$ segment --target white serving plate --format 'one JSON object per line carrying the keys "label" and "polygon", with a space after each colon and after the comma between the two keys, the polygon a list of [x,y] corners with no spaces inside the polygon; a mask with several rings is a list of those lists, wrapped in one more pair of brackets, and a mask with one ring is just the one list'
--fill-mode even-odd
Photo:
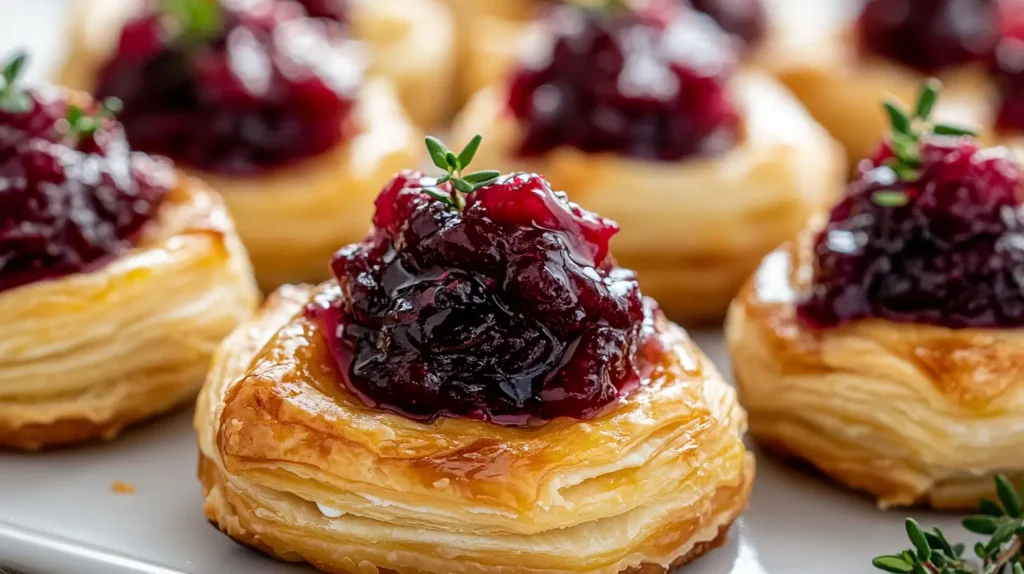
{"label": "white serving plate", "polygon": [[[197,457],[190,412],[180,412],[129,433],[114,443],[36,454],[0,453],[0,564],[32,574],[158,574],[181,573],[210,574],[287,574],[312,573],[307,567],[282,564],[234,543],[204,521],[198,481],[195,477]],[[873,571],[869,560],[875,555],[897,551],[909,545],[903,533],[903,512],[880,512],[868,498],[832,486],[820,477],[808,475],[758,453],[758,476],[750,508],[733,529],[727,544],[682,570],[686,574],[865,574]],[[31,77],[38,78],[52,65],[61,48],[62,10],[71,0],[0,0],[0,57],[16,46],[32,49]],[[719,331],[696,333],[696,339],[726,373],[728,368]],[[961,538],[957,516],[914,512],[923,523],[941,525],[951,537]],[[778,0],[801,14],[820,12],[825,0]],[[138,490],[133,494],[115,494],[111,489],[112,481],[128,482]]]}

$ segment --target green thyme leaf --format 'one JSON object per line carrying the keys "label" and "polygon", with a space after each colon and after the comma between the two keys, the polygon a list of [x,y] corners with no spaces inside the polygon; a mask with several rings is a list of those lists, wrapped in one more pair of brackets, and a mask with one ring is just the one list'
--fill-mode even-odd
{"label": "green thyme leaf", "polygon": [[218,0],[160,0],[160,8],[174,23],[174,32],[178,33],[187,42],[199,41],[216,35],[222,29],[222,11]]}
{"label": "green thyme leaf", "polygon": [[890,101],[885,101],[883,106],[890,118],[891,124],[895,133],[909,136],[913,136],[912,126],[910,119],[902,109],[896,104]]}
{"label": "green thyme leaf", "polygon": [[980,503],[980,509],[982,513],[991,516],[997,516],[995,517],[1003,516],[1004,512],[1002,508],[996,503],[990,500],[984,499]]}
{"label": "green thyme leaf", "polygon": [[445,155],[446,170],[457,172],[464,168],[459,164],[458,158],[452,151],[448,151]]}
{"label": "green thyme leaf", "polygon": [[470,183],[475,184],[483,182],[488,182],[492,181],[500,176],[500,172],[495,170],[486,170],[484,171],[480,171],[469,174],[463,177],[464,180]]}
{"label": "green thyme leaf", "polygon": [[1022,502],[1020,497],[1013,485],[1007,477],[1001,475],[996,477],[996,489],[999,499],[1009,516],[1019,519],[1022,515]]}
{"label": "green thyme leaf", "polygon": [[937,124],[931,129],[936,135],[953,136],[975,136],[977,135],[976,131],[965,127],[948,124]]}
{"label": "green thyme leaf", "polygon": [[32,103],[27,93],[17,87],[18,80],[27,60],[26,52],[18,51],[3,66],[2,75],[4,83],[0,88],[0,110],[10,113],[23,113],[31,109]]}
{"label": "green thyme leaf", "polygon": [[448,181],[452,178],[451,174],[447,174],[445,175],[440,177],[435,181],[435,185],[440,185]]}
{"label": "green thyme leaf", "polygon": [[446,205],[450,207],[454,206],[451,196],[443,191],[432,188],[424,188],[423,191],[430,196],[436,200],[440,201]]}
{"label": "green thyme leaf", "polygon": [[881,556],[873,559],[872,564],[877,568],[884,571],[898,574],[913,573],[913,568],[912,564],[906,562],[902,557],[890,555],[888,556]]}
{"label": "green thyme leaf", "polygon": [[932,112],[942,89],[942,83],[935,78],[930,78],[922,84],[917,101],[915,112],[915,117],[921,120],[927,120]]}
{"label": "green thyme leaf", "polygon": [[907,193],[903,191],[893,190],[883,190],[872,193],[871,200],[876,204],[883,207],[901,207],[909,204],[909,197]]}
{"label": "green thyme leaf", "polygon": [[452,180],[452,184],[457,191],[463,193],[470,193],[474,190],[472,184],[462,179],[457,178]]}
{"label": "green thyme leaf", "polygon": [[962,524],[965,529],[976,534],[989,535],[995,533],[999,525],[997,519],[988,515],[973,515],[963,519]]}
{"label": "green thyme leaf", "polygon": [[448,166],[445,160],[446,155],[450,152],[443,142],[438,139],[428,135],[425,139],[427,149],[432,161],[433,161],[434,165],[442,169],[448,170]]}
{"label": "green thyme leaf", "polygon": [[914,546],[917,552],[917,556],[920,561],[927,562],[931,557],[932,551],[921,527],[919,523],[912,518],[907,518],[905,522],[905,527],[908,537]]}
{"label": "green thyme leaf", "polygon": [[458,155],[458,163],[461,169],[466,169],[472,161],[479,147],[482,140],[482,136],[478,134],[472,138]]}
{"label": "green thyme leaf", "polygon": [[14,86],[21,73],[27,60],[27,53],[20,51],[14,54],[3,67],[2,75],[5,83],[3,88],[8,89]]}

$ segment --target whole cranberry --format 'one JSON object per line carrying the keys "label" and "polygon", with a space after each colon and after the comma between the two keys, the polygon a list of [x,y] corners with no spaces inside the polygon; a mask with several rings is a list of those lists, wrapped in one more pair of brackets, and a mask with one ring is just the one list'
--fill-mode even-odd
{"label": "whole cranberry", "polygon": [[[363,242],[340,249],[331,264],[340,286],[336,294],[311,304],[306,312],[321,324],[340,368],[344,386],[370,405],[421,420],[454,415],[516,426],[559,417],[590,418],[637,386],[645,366],[642,352],[653,338],[652,305],[643,299],[632,272],[618,268],[608,253],[608,242],[617,229],[614,223],[581,209],[535,174],[511,174],[468,194],[461,212],[425,193],[434,181],[417,172],[403,172],[387,185],[377,199],[373,233]],[[448,183],[439,189],[452,194]]]}
{"label": "whole cranberry", "polygon": [[697,155],[716,154],[731,147],[738,139],[740,118],[726,85],[738,61],[733,41],[706,16],[679,3],[655,2],[643,10],[601,10],[568,4],[551,7],[541,22],[552,39],[522,61],[512,80],[508,105],[525,132],[518,151],[521,156],[538,156],[563,145],[591,153],[609,152],[632,157],[671,161]]}
{"label": "whole cranberry", "polygon": [[969,63],[987,61],[995,47],[999,37],[999,12],[996,0],[869,0],[861,13],[857,27],[859,40],[864,49],[927,73],[931,73]]}

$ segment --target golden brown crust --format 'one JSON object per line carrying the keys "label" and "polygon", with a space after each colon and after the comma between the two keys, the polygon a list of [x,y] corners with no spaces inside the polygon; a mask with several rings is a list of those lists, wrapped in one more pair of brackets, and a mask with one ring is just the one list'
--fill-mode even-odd
{"label": "golden brown crust", "polygon": [[612,250],[619,264],[636,271],[644,293],[658,301],[670,318],[690,324],[722,319],[731,299],[764,255],[800,230],[812,215],[823,209],[839,194],[847,167],[839,147],[784,88],[765,75],[747,71],[735,79],[732,88],[743,117],[745,134],[734,148],[711,158],[690,158],[677,162],[654,162],[605,154],[588,154],[562,147],[537,160],[525,161],[514,155],[521,138],[521,129],[505,108],[505,99],[497,89],[480,92],[457,119],[453,131],[454,144],[465,143],[473,134],[482,133],[489,144],[478,151],[479,162],[507,171],[513,169],[544,173],[552,185],[586,208],[618,222],[622,230],[612,241]]}
{"label": "golden brown crust", "polygon": [[182,176],[178,187],[170,192],[137,247],[95,270],[23,286],[0,294],[0,312],[6,319],[0,327],[0,445],[24,449],[70,444],[98,438],[113,439],[124,427],[171,409],[192,397],[200,386],[216,343],[252,312],[258,298],[246,256],[218,197],[196,180]]}
{"label": "golden brown crust", "polygon": [[1024,336],[1019,329],[954,329],[876,320],[857,321],[837,328],[816,330],[802,325],[794,315],[794,299],[809,279],[809,233],[794,242],[771,254],[734,302],[727,323],[727,338],[740,395],[750,413],[752,434],[763,444],[785,455],[805,459],[840,482],[876,495],[881,506],[925,504],[940,508],[975,508],[979,498],[991,495],[993,473],[1024,477],[1024,466],[1018,454],[1024,438]]}
{"label": "golden brown crust", "polygon": [[[583,424],[559,419],[538,428],[510,428],[453,418],[425,424],[367,407],[334,382],[338,378],[316,326],[297,312],[315,291],[310,287],[291,287],[273,295],[254,322],[230,335],[219,351],[197,407],[196,424],[202,455],[200,466],[208,517],[227,534],[286,560],[306,560],[327,571],[360,572],[519,574],[619,573],[646,562],[662,570],[679,556],[692,557],[705,550],[745,507],[753,475],[753,460],[742,445],[743,413],[711,364],[678,328],[665,326],[669,353],[648,384],[611,412]],[[317,292],[328,292],[334,287],[327,283]]]}

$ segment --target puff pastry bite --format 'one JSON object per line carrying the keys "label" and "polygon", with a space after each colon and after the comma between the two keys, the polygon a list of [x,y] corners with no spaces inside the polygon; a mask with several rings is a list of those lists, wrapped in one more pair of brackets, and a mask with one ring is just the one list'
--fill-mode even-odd
{"label": "puff pastry bite", "polygon": [[998,0],[869,0],[852,22],[845,18],[829,18],[813,26],[798,18],[787,19],[788,29],[782,30],[759,60],[797,95],[811,113],[845,148],[850,158],[862,158],[872,154],[887,125],[887,117],[877,102],[889,96],[909,102],[922,81],[933,76],[942,78],[947,93],[936,117],[984,127],[983,134],[988,139],[993,115],[992,84],[988,68],[1002,29]]}
{"label": "puff pastry bite", "polygon": [[[287,281],[321,281],[329,275],[324,263],[338,246],[365,236],[370,205],[380,181],[410,162],[419,152],[417,131],[406,116],[389,81],[378,77],[364,78],[363,48],[339,24],[324,18],[310,18],[293,1],[242,2],[195,0],[198,9],[184,14],[168,12],[176,3],[141,4],[142,12],[127,10],[138,3],[114,2],[92,5],[83,20],[129,18],[123,26],[90,24],[81,30],[61,79],[67,84],[91,90],[101,97],[116,96],[124,102],[121,118],[132,145],[144,151],[165,155],[212,185],[224,198],[250,254],[261,286],[268,289]],[[114,46],[107,36],[110,30],[121,30]]]}
{"label": "puff pastry bite", "polygon": [[773,450],[808,461],[843,484],[873,493],[881,506],[924,504],[942,508],[976,508],[979,499],[990,494],[993,473],[1023,478],[1024,412],[1024,213],[1020,168],[1006,148],[983,148],[969,136],[936,136],[924,120],[915,118],[912,129],[899,128],[874,157],[861,163],[856,178],[830,216],[769,256],[732,305],[727,323],[727,338],[742,402],[750,411],[752,435]]}
{"label": "puff pastry bite", "polygon": [[[603,11],[566,5],[551,9],[542,24],[544,42],[535,42],[536,54],[526,55],[508,85],[494,86],[477,94],[455,122],[455,140],[464,141],[479,129],[492,143],[482,157],[490,165],[539,171],[562,183],[571,197],[619,221],[624,231],[614,240],[618,261],[636,271],[646,293],[657,299],[670,317],[685,322],[720,320],[729,303],[761,257],[802,227],[813,212],[824,208],[841,187],[845,168],[841,150],[787,91],[766,75],[748,71],[735,74],[736,58],[728,38],[703,17],[677,3],[659,10]],[[594,67],[604,57],[610,64]]]}
{"label": "puff pastry bite", "polygon": [[[328,572],[421,574],[494,573],[538,574],[667,572],[717,545],[748,499],[755,466],[741,439],[746,419],[731,389],[683,330],[663,318],[653,301],[643,298],[631,272],[616,265],[607,248],[616,224],[574,205],[535,174],[462,173],[473,149],[451,157],[456,177],[440,184],[418,172],[401,172],[377,198],[373,232],[362,242],[340,249],[331,263],[337,278],[317,286],[282,287],[253,320],[224,341],[200,398],[195,421],[201,449],[200,470],[208,518],[233,538],[285,560],[306,561]],[[433,141],[434,160],[445,165],[446,148]]]}
{"label": "puff pastry bite", "polygon": [[[120,126],[84,96],[47,87],[29,88],[7,84],[0,97],[0,320],[0,446],[30,449],[116,436],[124,427],[170,409],[194,397],[202,383],[216,345],[255,309],[257,293],[245,252],[218,197],[201,182],[175,173],[169,162],[130,151]],[[16,76],[21,56],[9,62],[7,71]]]}
{"label": "puff pastry bite", "polygon": [[[460,61],[458,82],[461,100],[467,100],[480,89],[503,81],[509,71],[514,68],[519,53],[524,50],[530,50],[538,35],[543,33],[538,26],[529,26],[532,19],[540,17],[557,2],[550,0],[447,0],[458,23],[458,30],[473,31],[458,36]],[[736,45],[746,55],[751,54],[762,45],[768,34],[768,19],[763,0],[691,0],[689,4],[710,18],[724,31],[732,36]],[[627,0],[624,5],[653,5],[654,9],[676,0]],[[568,0],[592,9],[603,4],[614,5],[622,3],[603,0]]]}

